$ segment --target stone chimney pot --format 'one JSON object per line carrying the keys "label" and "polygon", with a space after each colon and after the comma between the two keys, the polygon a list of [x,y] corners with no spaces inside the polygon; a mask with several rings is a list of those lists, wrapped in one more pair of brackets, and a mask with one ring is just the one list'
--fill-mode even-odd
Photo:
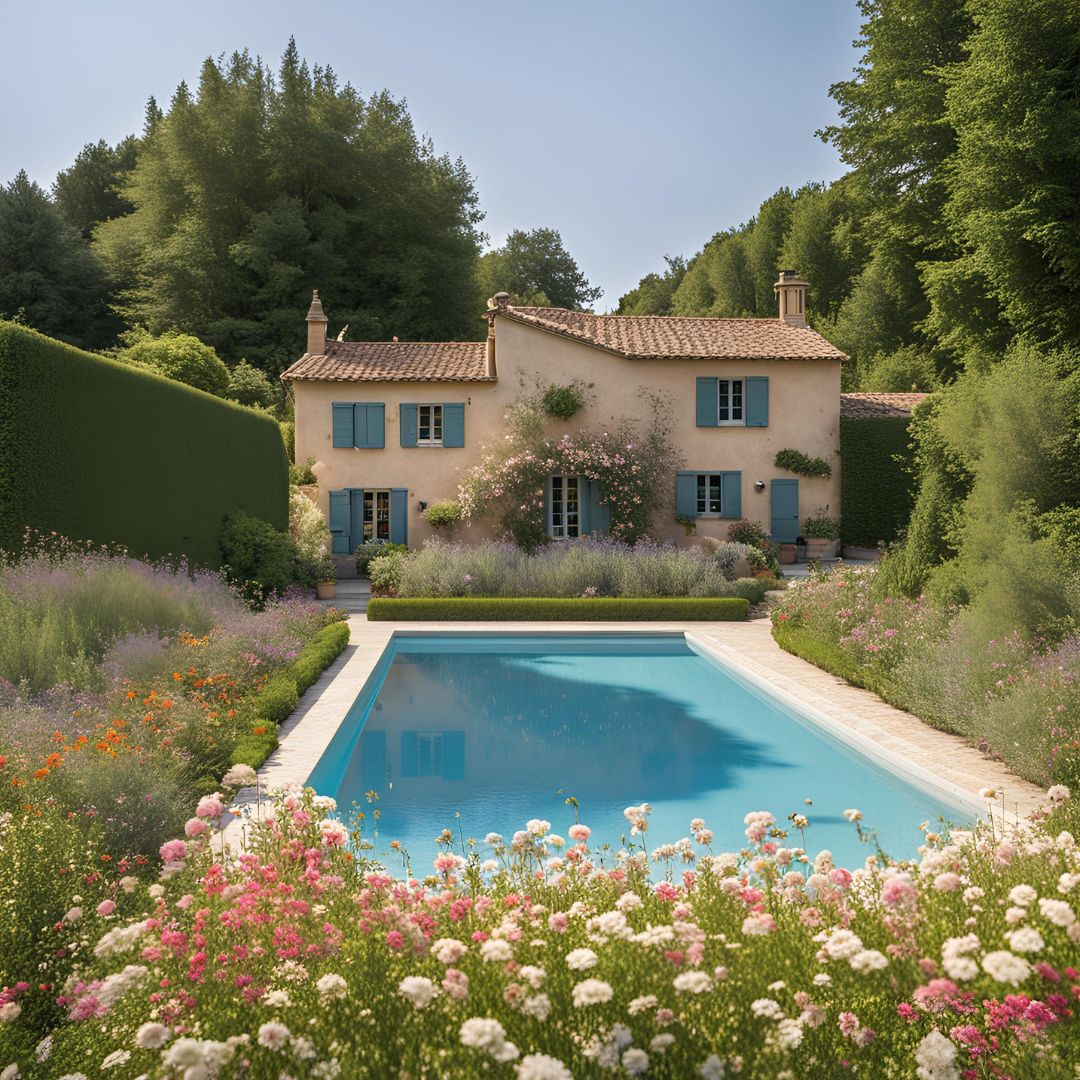
{"label": "stone chimney pot", "polygon": [[306,317],[307,327],[307,353],[314,355],[325,355],[326,336],[328,320],[323,309],[317,290],[313,290],[312,302]]}
{"label": "stone chimney pot", "polygon": [[780,270],[778,280],[774,286],[774,291],[778,296],[780,321],[787,325],[804,327],[807,325],[805,300],[808,283],[794,270]]}

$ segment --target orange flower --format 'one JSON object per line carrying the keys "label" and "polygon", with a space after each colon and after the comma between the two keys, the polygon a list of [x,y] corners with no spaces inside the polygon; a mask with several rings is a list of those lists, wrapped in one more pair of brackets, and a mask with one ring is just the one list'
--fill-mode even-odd
{"label": "orange flower", "polygon": [[266,731],[266,725],[257,725],[252,728],[252,733],[256,735],[263,735]]}
{"label": "orange flower", "polygon": [[0,755],[0,769],[6,767],[8,760],[7,756]]}
{"label": "orange flower", "polygon": [[172,676],[173,680],[177,682],[181,681],[182,675],[177,671],[173,671]]}
{"label": "orange flower", "polygon": [[137,696],[134,690],[128,690],[126,696],[129,701],[133,699]]}
{"label": "orange flower", "polygon": [[43,779],[47,777],[49,773],[49,768],[40,768],[33,773],[35,779]]}
{"label": "orange flower", "polygon": [[46,767],[53,768],[59,766],[62,762],[62,756],[58,753],[55,752],[48,755],[45,760]]}

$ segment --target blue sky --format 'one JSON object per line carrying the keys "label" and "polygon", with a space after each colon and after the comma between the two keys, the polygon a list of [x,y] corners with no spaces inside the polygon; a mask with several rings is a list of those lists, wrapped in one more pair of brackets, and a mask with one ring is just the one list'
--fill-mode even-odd
{"label": "blue sky", "polygon": [[87,141],[116,140],[141,127],[144,101],[152,94],[165,104],[181,78],[194,84],[203,58],[246,47],[275,64],[292,34],[304,58],[329,65],[364,93],[385,87],[406,100],[418,130],[431,135],[438,150],[464,159],[477,182],[489,237],[497,245],[512,228],[556,227],[589,279],[606,290],[596,310],[608,308],[646,272],[662,268],[664,253],[692,255],[716,231],[749,218],[761,200],[780,186],[836,178],[843,170],[835,152],[812,134],[836,116],[827,88],[854,67],[858,19],[854,0],[667,0],[549,0],[545,4],[459,0],[327,0],[314,6],[274,0],[94,1],[5,4],[6,61],[0,68],[0,182],[8,182],[21,167],[46,187]]}

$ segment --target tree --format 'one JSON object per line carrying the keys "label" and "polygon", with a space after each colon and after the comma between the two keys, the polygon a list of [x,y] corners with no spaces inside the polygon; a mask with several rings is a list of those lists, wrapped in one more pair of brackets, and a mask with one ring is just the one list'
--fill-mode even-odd
{"label": "tree", "polygon": [[620,298],[616,313],[622,315],[670,315],[675,294],[687,270],[686,260],[681,256],[673,256],[664,255],[667,268],[662,274],[650,273],[643,278],[635,288]]}
{"label": "tree", "polygon": [[152,115],[122,193],[134,210],[98,226],[94,243],[111,270],[124,316],[158,334],[174,327],[208,342],[231,361],[241,357],[274,375],[304,350],[304,315],[312,287],[318,287],[335,322],[349,323],[355,336],[436,339],[472,336],[476,323],[474,271],[479,248],[477,195],[463,163],[436,154],[430,142],[417,137],[404,104],[381,92],[365,99],[326,68],[306,65],[290,40],[276,79],[263,63],[243,51],[224,61],[206,60],[195,91],[181,83],[164,113]]}
{"label": "tree", "polygon": [[91,238],[94,227],[100,223],[129,213],[132,207],[123,196],[123,182],[135,165],[138,142],[134,136],[130,136],[111,148],[104,140],[84,146],[71,166],[59,173],[53,186],[53,196],[57,207],[67,222],[87,240]]}
{"label": "tree", "polygon": [[244,405],[258,407],[269,407],[278,395],[273,384],[264,372],[245,361],[242,360],[230,370],[225,397]]}
{"label": "tree", "polygon": [[18,317],[39,331],[84,347],[101,347],[115,334],[116,328],[105,307],[105,281],[102,267],[87,245],[67,223],[41,188],[22,170],[11,183],[0,189],[0,316]]}
{"label": "tree", "polygon": [[122,362],[150,369],[166,377],[218,396],[224,396],[230,385],[230,372],[212,347],[203,343],[196,337],[174,331],[155,337],[142,329],[125,334],[126,347],[116,354],[116,358]]}
{"label": "tree", "polygon": [[558,231],[551,228],[537,228],[530,231],[515,230],[510,233],[504,245],[483,255],[478,262],[477,278],[482,296],[489,297],[501,290],[511,294],[512,302],[523,305],[552,306],[573,309],[588,309],[602,294],[602,288],[591,286],[564,245]]}

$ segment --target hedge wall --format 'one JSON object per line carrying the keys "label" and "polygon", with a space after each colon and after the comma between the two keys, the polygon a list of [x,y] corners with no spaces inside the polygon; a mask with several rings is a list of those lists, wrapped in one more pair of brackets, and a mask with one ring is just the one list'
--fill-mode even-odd
{"label": "hedge wall", "polygon": [[910,461],[908,418],[855,419],[847,418],[840,421],[840,451],[842,471],[841,510],[841,531],[844,543],[872,547],[881,541],[890,542],[898,537],[908,522],[915,494],[913,477],[904,470],[904,464]]}
{"label": "hedge wall", "polygon": [[153,557],[182,553],[197,564],[214,567],[220,563],[219,539],[225,515],[242,509],[285,530],[288,520],[288,466],[280,432],[274,420],[166,378],[82,351],[12,323],[0,322],[0,548],[16,550],[27,527],[80,539],[124,544],[135,555]]}
{"label": "hedge wall", "polygon": [[366,611],[369,621],[447,620],[616,621],[744,621],[747,617],[748,601],[741,597],[711,598],[547,598],[485,597],[387,598],[371,598]]}

